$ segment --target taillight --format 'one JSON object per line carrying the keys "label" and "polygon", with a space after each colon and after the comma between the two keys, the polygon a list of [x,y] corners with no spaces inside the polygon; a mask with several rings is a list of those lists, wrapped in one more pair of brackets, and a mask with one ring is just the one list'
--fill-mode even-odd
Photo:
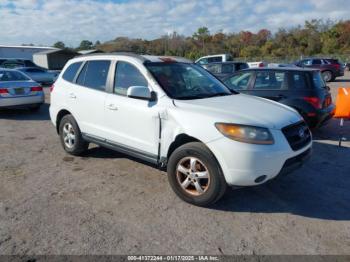
{"label": "taillight", "polygon": [[8,92],[9,94],[8,89],[4,88],[0,88],[0,94],[8,94]]}
{"label": "taillight", "polygon": [[52,84],[52,86],[50,87],[50,91],[51,93],[54,89],[54,84]]}
{"label": "taillight", "polygon": [[264,63],[259,63],[258,67],[264,67]]}
{"label": "taillight", "polygon": [[43,88],[40,86],[36,86],[38,87],[31,87],[31,92],[38,92],[43,91]]}
{"label": "taillight", "polygon": [[340,69],[340,64],[333,64],[333,67],[337,68],[335,69],[338,70]]}
{"label": "taillight", "polygon": [[312,106],[318,109],[321,109],[322,107],[321,100],[317,97],[303,97],[303,99],[311,104],[312,104]]}

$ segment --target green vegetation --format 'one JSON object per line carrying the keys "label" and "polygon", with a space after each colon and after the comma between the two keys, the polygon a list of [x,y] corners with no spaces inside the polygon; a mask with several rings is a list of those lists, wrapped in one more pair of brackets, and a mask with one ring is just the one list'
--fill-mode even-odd
{"label": "green vegetation", "polygon": [[279,29],[274,35],[268,29],[262,29],[256,33],[246,31],[242,31],[238,33],[228,33],[218,32],[211,34],[208,28],[204,27],[199,28],[192,36],[187,37],[174,33],[150,41],[142,39],[132,39],[125,37],[119,37],[113,40],[101,44],[98,40],[94,46],[91,41],[84,40],[77,49],[79,50],[96,48],[106,52],[111,52],[122,51],[146,54],[183,56],[191,59],[195,59],[204,55],[223,53],[231,53],[235,58],[243,60],[249,60],[284,61],[286,62],[298,59],[302,56],[317,56],[324,55],[337,57],[343,60],[350,60],[350,20],[337,22],[318,20],[305,21],[304,26],[299,26],[288,29]]}

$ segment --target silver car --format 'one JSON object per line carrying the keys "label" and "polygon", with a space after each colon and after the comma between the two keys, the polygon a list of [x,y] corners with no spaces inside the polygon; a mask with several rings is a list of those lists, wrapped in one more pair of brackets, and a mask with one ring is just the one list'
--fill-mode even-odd
{"label": "silver car", "polygon": [[38,110],[44,102],[44,94],[42,86],[38,83],[34,81],[24,74],[19,71],[11,69],[4,69],[0,68],[0,108],[4,108],[21,106],[25,106],[32,110]]}
{"label": "silver car", "polygon": [[45,69],[44,69],[37,67],[21,67],[15,69],[18,70],[24,73],[30,77],[32,79],[37,82],[44,84],[52,84],[55,80],[56,79],[58,74],[56,73],[50,72]]}

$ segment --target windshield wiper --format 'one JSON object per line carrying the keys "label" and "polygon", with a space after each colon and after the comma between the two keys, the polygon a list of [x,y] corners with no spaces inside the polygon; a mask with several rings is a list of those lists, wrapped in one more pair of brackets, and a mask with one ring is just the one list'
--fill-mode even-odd
{"label": "windshield wiper", "polygon": [[219,96],[223,96],[232,95],[232,93],[221,92],[223,93],[218,93],[207,95],[206,94],[205,98],[215,97]]}

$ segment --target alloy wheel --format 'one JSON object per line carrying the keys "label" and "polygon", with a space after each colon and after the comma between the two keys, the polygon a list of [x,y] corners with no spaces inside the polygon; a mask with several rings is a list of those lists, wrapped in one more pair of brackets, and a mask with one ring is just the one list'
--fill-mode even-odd
{"label": "alloy wheel", "polygon": [[187,193],[191,195],[197,196],[201,195],[207,191],[209,187],[210,181],[210,174],[207,167],[196,157],[186,157],[181,159],[178,164],[176,170],[176,174],[177,180],[183,190]]}

